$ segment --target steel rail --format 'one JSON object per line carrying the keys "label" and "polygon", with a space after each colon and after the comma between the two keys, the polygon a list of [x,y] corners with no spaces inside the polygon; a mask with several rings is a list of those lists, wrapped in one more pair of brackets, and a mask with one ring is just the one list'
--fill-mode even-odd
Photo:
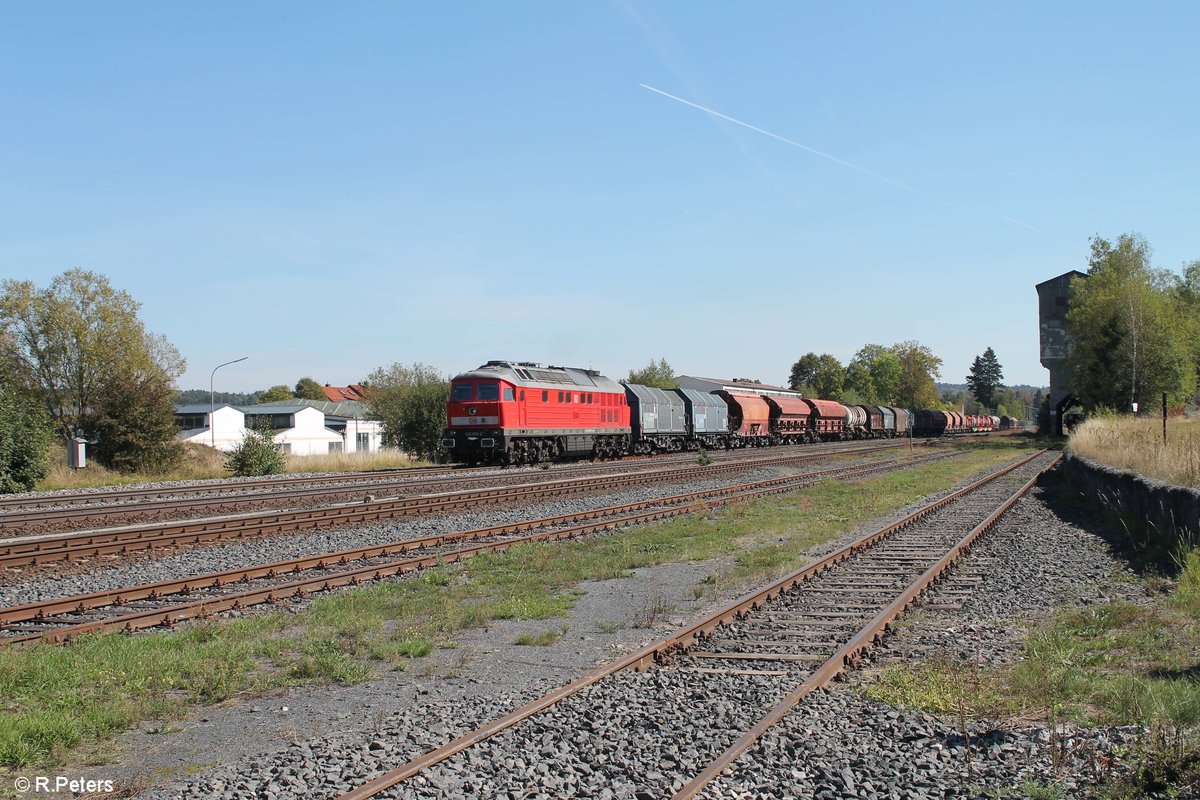
{"label": "steel rail", "polygon": [[[289,509],[134,526],[0,540],[0,569],[117,554],[217,540],[255,538],[289,530],[307,530],[454,510],[466,504],[519,502],[659,481],[715,476],[763,467],[815,460],[813,454],[795,453],[756,459],[742,459],[705,466],[670,467],[631,472],[420,495],[389,498],[299,510]],[[891,448],[870,447],[833,454],[839,456],[878,452]]]}
{"label": "steel rail", "polygon": [[[719,505],[773,493],[789,492],[834,477],[856,477],[954,456],[953,452],[928,454],[915,460],[878,462],[849,466],[688,493],[588,511],[337,552],[257,566],[51,600],[0,609],[0,624],[11,626],[23,623],[52,624],[54,615],[75,614],[207,589],[220,588],[264,578],[271,579],[308,570],[341,567],[356,561],[461,541],[482,539],[509,533],[551,527],[550,531],[322,575],[67,626],[63,628],[0,638],[0,645],[39,640],[64,641],[84,633],[114,628],[133,631],[266,602],[273,602],[348,585],[352,585],[461,560],[483,552],[499,552],[524,543],[565,539],[624,526],[645,523],[694,512],[696,502]],[[570,526],[578,520],[600,518],[595,522]]]}
{"label": "steel rail", "polygon": [[[339,796],[336,800],[367,800],[435,765],[512,727],[522,721],[614,674],[628,669],[643,670],[669,661],[673,654],[683,651],[721,626],[732,622],[776,598],[781,594],[847,560],[961,498],[1035,460],[1047,451],[1041,450],[915,511],[901,519],[851,543],[807,566],[777,580],[763,588],[750,592],[675,634],[610,663],[601,666],[496,720],[486,724]],[[1005,505],[1005,511],[1036,480],[1036,476]],[[1057,458],[1038,473],[1049,469],[1058,462]],[[1003,512],[996,511],[989,519],[998,517]]]}
{"label": "steel rail", "polygon": [[[278,476],[269,478],[212,480],[208,482],[183,485],[129,488],[116,488],[87,492],[28,495],[20,497],[0,497],[0,530],[12,525],[7,521],[26,513],[47,509],[63,511],[63,507],[112,505],[129,509],[140,505],[127,501],[180,499],[225,493],[226,497],[236,497],[263,490],[300,488],[315,485],[341,486],[347,492],[357,485],[360,490],[374,483],[420,481],[434,475],[451,475],[458,472],[473,472],[513,474],[514,468],[454,465],[401,468],[363,472],[346,472],[311,475]],[[638,462],[649,457],[630,456],[621,460],[558,464],[554,468],[556,472],[590,469]],[[812,446],[811,450],[817,452],[836,452],[836,448],[861,442],[835,442]],[[665,461],[677,457],[695,457],[693,452],[654,457]],[[463,476],[464,481],[475,478],[490,479],[491,475]],[[896,440],[879,440],[879,442],[900,443]],[[717,456],[722,459],[737,456]]]}
{"label": "steel rail", "polygon": [[687,784],[674,794],[672,800],[692,800],[751,747],[772,727],[784,718],[807,695],[826,686],[850,668],[858,665],[863,653],[883,638],[892,622],[898,617],[955,564],[979,537],[991,529],[1002,516],[1035,484],[1042,474],[1057,465],[1061,459],[1059,455],[1015,492],[961,539],[943,556],[855,634],[798,687],[777,703],[770,711]]}
{"label": "steel rail", "polygon": [[[431,475],[450,474],[467,468],[460,466],[431,466],[378,470],[363,472],[347,472],[331,473],[319,476],[306,474],[282,477],[249,479],[215,479],[207,483],[194,483],[182,486],[170,486],[104,489],[91,492],[77,492],[0,498],[0,511],[11,509],[33,510],[39,508],[128,501],[150,498],[182,497],[225,491],[242,492],[322,483],[329,484],[368,483],[409,476],[420,478]],[[496,470],[491,467],[475,467],[476,470]]]}

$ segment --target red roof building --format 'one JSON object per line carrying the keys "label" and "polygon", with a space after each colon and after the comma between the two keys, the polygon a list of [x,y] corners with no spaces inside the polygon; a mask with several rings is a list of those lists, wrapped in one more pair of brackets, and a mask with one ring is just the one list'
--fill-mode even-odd
{"label": "red roof building", "polygon": [[365,400],[366,388],[359,384],[352,384],[345,387],[334,387],[327,384],[323,387],[323,391],[326,397],[332,402],[361,401]]}

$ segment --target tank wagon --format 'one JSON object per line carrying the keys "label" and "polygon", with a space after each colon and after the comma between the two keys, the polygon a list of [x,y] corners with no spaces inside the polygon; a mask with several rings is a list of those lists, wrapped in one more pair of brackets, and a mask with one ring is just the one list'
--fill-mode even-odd
{"label": "tank wagon", "polygon": [[600,458],[718,448],[737,448],[899,436],[929,436],[1017,427],[1017,420],[1005,417],[978,416],[937,410],[911,410],[886,406],[846,405],[828,400],[725,390],[709,393],[683,388],[667,390],[615,381],[591,369],[545,366],[529,362],[492,361],[453,378],[447,409],[447,428],[440,444],[451,460],[468,463],[522,464],[570,458]]}

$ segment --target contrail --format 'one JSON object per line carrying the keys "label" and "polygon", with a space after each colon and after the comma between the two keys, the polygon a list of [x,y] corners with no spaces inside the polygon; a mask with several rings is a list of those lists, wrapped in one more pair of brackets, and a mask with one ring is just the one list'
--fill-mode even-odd
{"label": "contrail", "polygon": [[925,198],[941,202],[940,199],[899,181],[884,176],[857,165],[816,149],[706,107],[679,97],[647,84],[639,84],[641,87],[730,122],[816,155],[876,179],[909,191]]}
{"label": "contrail", "polygon": [[[641,87],[719,118],[803,150],[881,181],[898,187],[922,197],[937,202],[948,202],[901,182],[879,174],[857,165],[785,137],[672,94],[641,82]],[[1065,245],[1075,247],[1071,243],[1028,224],[1007,216],[1001,216],[1002,219]]]}
{"label": "contrail", "polygon": [[1014,218],[1002,215],[1002,219],[1061,243],[1073,247],[1074,245],[1060,238]]}

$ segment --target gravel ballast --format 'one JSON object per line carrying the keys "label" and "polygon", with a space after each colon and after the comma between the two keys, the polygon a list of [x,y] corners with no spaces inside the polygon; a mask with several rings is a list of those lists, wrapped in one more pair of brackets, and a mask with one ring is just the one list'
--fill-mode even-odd
{"label": "gravel ballast", "polygon": [[[654,608],[671,607],[657,622],[675,625],[703,610],[690,591],[722,562],[642,568],[633,579],[587,585],[562,641],[548,648],[517,648],[510,643],[517,632],[555,627],[557,621],[505,624],[461,638],[462,651],[443,651],[430,658],[454,665],[455,679],[398,672],[359,688],[297,690],[284,697],[200,712],[184,724],[184,733],[165,736],[162,750],[189,741],[192,749],[174,759],[175,767],[220,762],[193,779],[148,790],[146,797],[329,797],[563,683],[596,663],[658,637],[647,630],[608,627]],[[1070,797],[1094,780],[1100,755],[1134,740],[1139,732],[1126,728],[1063,732],[1077,756],[1057,774],[1050,763],[1050,732],[1035,725],[1007,729],[976,722],[969,729],[923,714],[869,703],[845,687],[811,696],[704,795],[711,797],[976,797],[982,787],[1019,787],[1026,781],[1057,781]],[[395,789],[389,796],[642,797],[669,796],[682,765],[713,756],[782,690],[759,679],[716,678],[702,695],[678,697],[671,707],[642,708],[636,691],[642,681],[671,682],[670,670],[616,676],[548,714],[534,734],[507,732],[465,757],[461,769],[439,769]],[[1017,625],[1056,606],[1141,598],[1145,593],[1084,520],[1064,520],[1055,487],[1022,501],[956,569],[954,576],[971,576],[978,591],[964,599],[963,584],[948,583],[928,603],[962,609],[926,610],[871,654],[874,664],[938,653],[1002,663],[1020,656]],[[571,727],[593,760],[566,759],[550,734],[556,715],[576,715]],[[691,718],[715,712],[724,720],[728,737],[688,734]],[[125,749],[135,753],[153,734],[125,736]],[[205,731],[218,726],[241,735],[216,738]],[[336,707],[335,721],[322,727],[323,710]],[[150,759],[140,766],[147,771],[169,759]]]}

